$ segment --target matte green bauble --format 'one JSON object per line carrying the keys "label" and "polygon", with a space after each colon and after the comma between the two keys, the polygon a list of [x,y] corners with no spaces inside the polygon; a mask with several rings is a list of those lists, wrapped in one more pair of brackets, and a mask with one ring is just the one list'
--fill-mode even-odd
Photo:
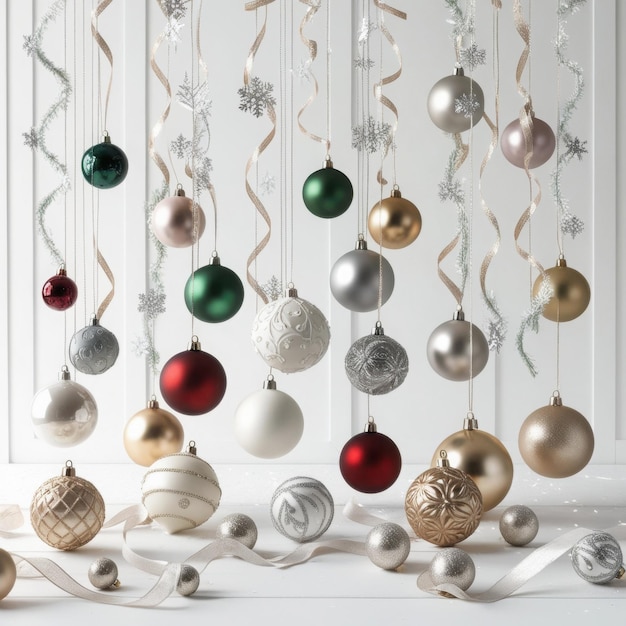
{"label": "matte green bauble", "polygon": [[204,322],[215,323],[226,321],[236,314],[242,305],[244,296],[244,286],[235,272],[228,268],[220,265],[219,257],[215,256],[211,259],[211,263],[196,270],[189,278],[186,283],[184,295],[187,308],[196,318]]}
{"label": "matte green bauble", "polygon": [[303,186],[303,201],[309,211],[320,218],[333,218],[342,215],[349,207],[353,198],[353,187],[347,176],[342,172],[333,168],[332,161],[326,160],[323,168],[309,175]]}
{"label": "matte green bauble", "polygon": [[111,142],[109,135],[105,133],[102,143],[97,144],[88,149],[83,155],[81,164],[83,176],[87,182],[100,189],[110,189],[120,184],[126,177],[128,170],[128,160],[123,150]]}

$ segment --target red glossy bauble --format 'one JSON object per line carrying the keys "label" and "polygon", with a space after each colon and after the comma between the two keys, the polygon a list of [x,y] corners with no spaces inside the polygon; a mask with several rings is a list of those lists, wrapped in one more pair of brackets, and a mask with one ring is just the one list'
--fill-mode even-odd
{"label": "red glossy bauble", "polygon": [[75,282],[67,276],[65,269],[61,268],[58,273],[47,280],[44,284],[42,290],[42,297],[45,304],[50,308],[54,310],[61,311],[67,310],[76,302],[78,295],[78,288]]}
{"label": "red glossy bauble", "polygon": [[368,430],[353,437],[345,444],[340,455],[340,468],[343,478],[352,488],[363,493],[378,493],[387,489],[397,480],[402,466],[401,456],[398,447],[390,438],[383,434],[376,432],[375,426],[372,422],[368,424]]}
{"label": "red glossy bauble", "polygon": [[199,342],[195,339],[191,345],[190,349],[179,353],[170,358],[162,369],[160,377],[160,388],[164,399],[171,408],[186,415],[198,415],[206,413],[215,408],[221,401],[225,393],[227,381],[224,369],[219,361],[212,355],[201,350]]}

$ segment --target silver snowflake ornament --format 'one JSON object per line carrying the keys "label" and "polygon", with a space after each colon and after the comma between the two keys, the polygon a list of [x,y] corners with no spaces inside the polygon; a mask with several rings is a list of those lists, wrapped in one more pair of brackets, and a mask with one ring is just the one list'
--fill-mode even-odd
{"label": "silver snowflake ornament", "polygon": [[296,68],[291,70],[294,75],[298,78],[301,83],[305,82],[310,82],[311,74],[310,68],[311,64],[311,60],[307,59],[306,61],[300,60]]}
{"label": "silver snowflake ornament", "polygon": [[360,151],[366,151],[369,153],[374,153],[390,146],[392,141],[391,125],[385,122],[376,121],[371,115],[362,125],[357,125],[352,128],[352,147]]}
{"label": "silver snowflake ornament", "polygon": [[367,16],[364,16],[362,19],[358,34],[358,43],[363,44],[367,42],[371,33],[377,29],[377,25],[369,20]]}
{"label": "silver snowflake ornament", "polygon": [[454,109],[457,114],[462,114],[466,118],[471,118],[476,111],[480,108],[480,102],[471,94],[463,93],[460,97],[455,99],[455,104]]}
{"label": "silver snowflake ornament", "polygon": [[164,31],[164,35],[170,44],[175,45],[181,41],[179,33],[184,25],[178,17],[170,16],[166,24]]}
{"label": "silver snowflake ornament", "polygon": [[149,342],[143,337],[137,336],[131,342],[131,350],[136,356],[140,357],[149,353]]}
{"label": "silver snowflake ornament", "polygon": [[185,4],[186,0],[159,0],[160,6],[166,17],[170,18],[174,17],[179,19],[185,15],[186,11]]}
{"label": "silver snowflake ornament", "polygon": [[210,115],[210,111],[212,104],[209,94],[208,84],[205,81],[194,86],[191,83],[188,74],[185,73],[184,78],[176,93],[176,99],[180,105],[189,110],[194,111],[201,116],[206,116]]}
{"label": "silver snowflake ornament", "polygon": [[282,297],[283,293],[283,288],[282,284],[276,276],[272,275],[270,279],[265,283],[261,287],[261,288],[270,301],[274,301]]}
{"label": "silver snowflake ornament", "polygon": [[40,46],[40,36],[37,34],[30,35],[24,36],[23,48],[29,56],[32,56]]}
{"label": "silver snowflake ornament", "polygon": [[253,77],[249,83],[238,90],[238,94],[240,97],[239,109],[245,112],[251,112],[256,118],[261,117],[267,108],[276,104],[276,100],[273,95],[273,85],[269,82],[262,81],[257,77]]}
{"label": "silver snowflake ornament", "polygon": [[375,63],[371,58],[363,56],[359,56],[353,62],[355,69],[358,69],[367,71],[371,69],[375,64]]}
{"label": "silver snowflake ornament", "polygon": [[258,184],[262,195],[271,195],[275,191],[276,185],[276,178],[267,171]]}
{"label": "silver snowflake ornament", "polygon": [[458,205],[464,203],[464,192],[461,184],[458,180],[451,178],[447,178],[438,183],[439,192],[438,190],[439,199],[443,202],[451,201]]}
{"label": "silver snowflake ornament", "polygon": [[586,147],[587,141],[581,141],[578,137],[574,137],[568,136],[565,140],[566,151],[564,156],[570,159],[576,157],[580,160],[582,160],[583,154],[587,153],[588,151]]}
{"label": "silver snowflake ornament", "polygon": [[151,320],[156,318],[159,315],[165,312],[165,303],[166,297],[165,293],[150,288],[147,293],[143,294],[143,293],[138,296],[139,300],[138,311],[145,314],[146,318]]}
{"label": "silver snowflake ornament", "polygon": [[580,234],[584,231],[584,222],[579,218],[568,211],[564,213],[561,219],[561,230],[563,234],[567,234],[574,238]]}
{"label": "silver snowflake ornament", "polygon": [[190,158],[192,150],[192,142],[184,137],[181,132],[177,138],[170,143],[170,150],[177,158],[181,159],[185,159]]}
{"label": "silver snowflake ornament", "polygon": [[33,127],[27,133],[23,133],[24,140],[24,144],[28,147],[35,149],[38,147],[41,139],[40,133]]}
{"label": "silver snowflake ornament", "polygon": [[465,66],[469,69],[472,70],[481,65],[486,64],[486,53],[485,49],[479,48],[476,43],[473,43],[468,47],[460,49],[460,60],[463,66]]}

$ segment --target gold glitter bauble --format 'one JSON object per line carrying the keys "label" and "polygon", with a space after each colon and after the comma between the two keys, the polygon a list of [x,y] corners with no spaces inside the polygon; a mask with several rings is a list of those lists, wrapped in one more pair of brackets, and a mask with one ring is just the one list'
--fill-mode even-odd
{"label": "gold glitter bauble", "polygon": [[102,526],[105,516],[105,506],[101,495],[92,483],[75,475],[75,469],[68,460],[61,476],[51,478],[39,487],[33,497],[30,509],[30,517],[33,528],[42,541],[55,548],[70,551],[80,547],[94,538]]}
{"label": "gold glitter bauble", "polygon": [[472,479],[463,471],[449,466],[443,450],[439,466],[427,470],[418,476],[409,487],[405,500],[405,511],[408,522],[417,536],[429,542],[442,547],[451,546],[469,537],[477,528],[483,511],[482,494]]}
{"label": "gold glitter bauble", "polygon": [[404,248],[413,242],[418,236],[421,230],[422,222],[421,214],[415,204],[402,197],[399,189],[393,189],[390,197],[381,200],[371,209],[368,220],[368,229],[373,239],[385,248],[396,249]]}

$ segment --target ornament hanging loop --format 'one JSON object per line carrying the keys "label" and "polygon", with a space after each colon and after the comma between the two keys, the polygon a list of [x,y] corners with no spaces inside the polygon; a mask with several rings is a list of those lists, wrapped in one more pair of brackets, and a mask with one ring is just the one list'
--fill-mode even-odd
{"label": "ornament hanging loop", "polygon": [[195,440],[190,440],[186,451],[188,454],[195,455],[197,454],[197,449]]}
{"label": "ornament hanging loop", "polygon": [[468,411],[466,418],[464,420],[464,427],[463,425],[464,430],[474,430],[478,429],[478,422],[474,415],[473,411]]}
{"label": "ornament hanging loop", "polygon": [[67,460],[62,470],[61,476],[68,477],[75,477],[76,475],[76,470],[71,460]]}
{"label": "ornament hanging loop", "polygon": [[559,391],[557,390],[556,389],[553,393],[552,397],[550,399],[550,406],[562,406],[563,402]]}
{"label": "ornament hanging loop", "polygon": [[374,420],[373,416],[370,415],[366,424],[365,431],[365,432],[372,433],[376,433],[377,431],[377,426]]}

